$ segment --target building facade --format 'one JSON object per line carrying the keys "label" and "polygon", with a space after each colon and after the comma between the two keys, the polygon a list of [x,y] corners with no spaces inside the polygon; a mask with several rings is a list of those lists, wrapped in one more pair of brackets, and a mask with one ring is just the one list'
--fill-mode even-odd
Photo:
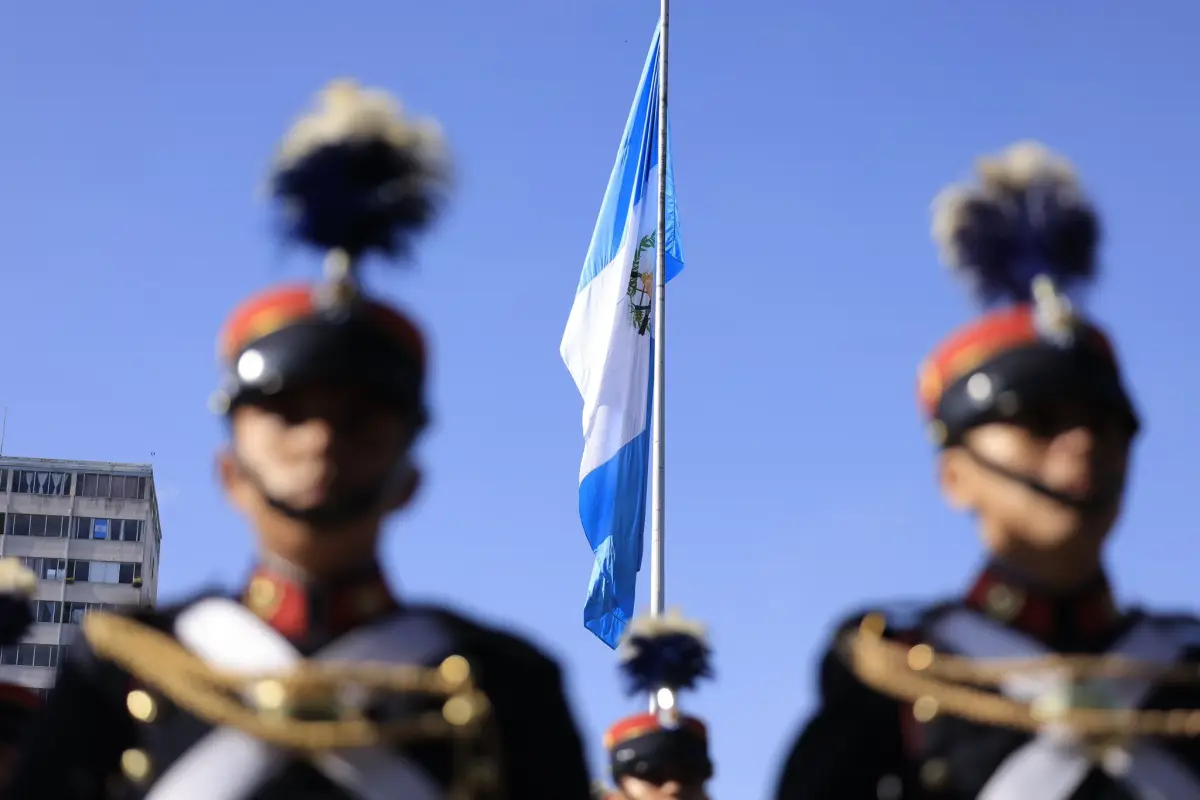
{"label": "building facade", "polygon": [[20,558],[39,578],[35,607],[35,623],[22,644],[0,649],[0,680],[45,690],[52,686],[58,664],[76,636],[83,616],[90,610],[153,606],[156,601],[161,528],[151,465],[0,457],[0,557]]}

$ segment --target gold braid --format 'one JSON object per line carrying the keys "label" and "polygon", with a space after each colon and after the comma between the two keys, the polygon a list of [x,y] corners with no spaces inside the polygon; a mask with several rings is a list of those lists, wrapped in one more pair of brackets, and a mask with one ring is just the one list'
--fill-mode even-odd
{"label": "gold braid", "polygon": [[1200,710],[1157,710],[1075,707],[1056,702],[1057,697],[1026,704],[976,687],[993,687],[1017,674],[1058,673],[1074,682],[1082,678],[1132,679],[1149,677],[1169,682],[1200,684],[1200,670],[1167,666],[1101,656],[1053,656],[1043,659],[980,661],[937,654],[925,643],[911,648],[883,638],[884,620],[872,614],[844,641],[852,670],[865,684],[886,695],[913,704],[913,713],[922,722],[942,713],[987,725],[1035,732],[1049,725],[1061,726],[1090,741],[1122,741],[1139,736],[1200,737]]}
{"label": "gold braid", "polygon": [[[170,636],[124,616],[96,612],[85,616],[82,629],[89,645],[99,657],[117,665],[188,712],[216,726],[232,727],[269,744],[313,755],[325,750],[399,746],[434,740],[451,740],[456,762],[451,797],[476,798],[498,792],[500,749],[486,696],[476,689],[466,659],[451,655],[436,668],[376,663],[301,662],[287,673],[255,675],[214,669]],[[369,693],[406,693],[443,699],[442,710],[389,721],[373,721],[356,712],[333,713],[348,690]],[[318,719],[303,718],[306,707],[319,710]]]}

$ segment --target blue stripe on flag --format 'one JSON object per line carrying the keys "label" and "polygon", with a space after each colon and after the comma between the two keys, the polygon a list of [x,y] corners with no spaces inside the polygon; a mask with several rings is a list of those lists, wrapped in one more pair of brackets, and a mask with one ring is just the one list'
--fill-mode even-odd
{"label": "blue stripe on flag", "polygon": [[[613,649],[617,646],[627,624],[634,616],[637,575],[641,567],[644,549],[644,524],[648,495],[647,477],[650,446],[650,417],[652,406],[653,382],[652,376],[648,386],[645,428],[635,438],[620,448],[614,457],[586,475],[580,484],[579,497],[580,519],[595,557],[584,610],[584,626]],[[653,341],[649,363],[653,364]]]}

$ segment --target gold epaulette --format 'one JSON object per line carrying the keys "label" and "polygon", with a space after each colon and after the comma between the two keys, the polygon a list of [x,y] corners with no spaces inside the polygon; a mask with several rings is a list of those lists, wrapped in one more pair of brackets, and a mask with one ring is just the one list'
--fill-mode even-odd
{"label": "gold epaulette", "polygon": [[[857,630],[848,634],[844,643],[852,671],[869,687],[912,706],[912,712],[919,722],[928,722],[942,714],[982,724],[1035,732],[1052,726],[1072,733],[1086,743],[1104,749],[1140,736],[1200,737],[1200,709],[1150,710],[1124,708],[1107,701],[1103,693],[1092,690],[1102,681],[1146,679],[1161,683],[1200,685],[1200,670],[1195,666],[1154,664],[1110,656],[1051,655],[1043,658],[984,661],[940,654],[927,644],[908,646],[885,639],[880,618],[870,616]],[[1005,681],[1021,675],[1055,676],[1058,688],[1028,703],[991,692]]]}
{"label": "gold epaulette", "polygon": [[[234,728],[267,743],[312,755],[323,751],[444,741],[452,745],[456,756],[463,754],[466,762],[454,772],[458,791],[450,791],[453,798],[493,797],[499,783],[499,752],[488,698],[476,688],[468,660],[453,654],[434,668],[397,664],[301,661],[298,667],[283,673],[254,675],[214,669],[171,636],[129,618],[105,613],[92,613],[85,618],[82,631],[93,651],[195,716],[214,725]],[[374,720],[365,712],[368,702],[394,693],[433,699],[436,710],[412,713],[398,719]]]}

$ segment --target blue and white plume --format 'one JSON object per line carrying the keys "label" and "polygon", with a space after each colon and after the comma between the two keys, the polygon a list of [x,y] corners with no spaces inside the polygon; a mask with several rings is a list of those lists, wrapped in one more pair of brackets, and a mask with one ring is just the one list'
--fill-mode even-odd
{"label": "blue and white plume", "polygon": [[646,616],[635,619],[628,627],[618,651],[621,670],[627,680],[627,690],[630,695],[653,693],[665,688],[673,692],[692,689],[700,679],[713,677],[706,629],[702,624],[687,620],[675,613],[659,617]]}
{"label": "blue and white plume", "polygon": [[976,300],[985,307],[998,303],[1045,303],[1048,287],[1064,291],[1087,284],[1095,278],[1101,230],[1097,212],[1082,189],[1071,164],[1036,142],[1022,142],[1010,147],[997,156],[981,159],[977,165],[978,184],[952,186],[942,191],[933,202],[932,234],[946,264],[969,282]]}
{"label": "blue and white plume", "polygon": [[351,265],[371,250],[389,257],[407,255],[413,236],[428,227],[440,209],[450,178],[442,134],[435,122],[406,118],[397,100],[383,91],[362,89],[350,81],[336,81],[320,92],[318,108],[295,122],[278,148],[271,176],[271,192],[282,209],[289,237],[322,250],[344,253]]}

